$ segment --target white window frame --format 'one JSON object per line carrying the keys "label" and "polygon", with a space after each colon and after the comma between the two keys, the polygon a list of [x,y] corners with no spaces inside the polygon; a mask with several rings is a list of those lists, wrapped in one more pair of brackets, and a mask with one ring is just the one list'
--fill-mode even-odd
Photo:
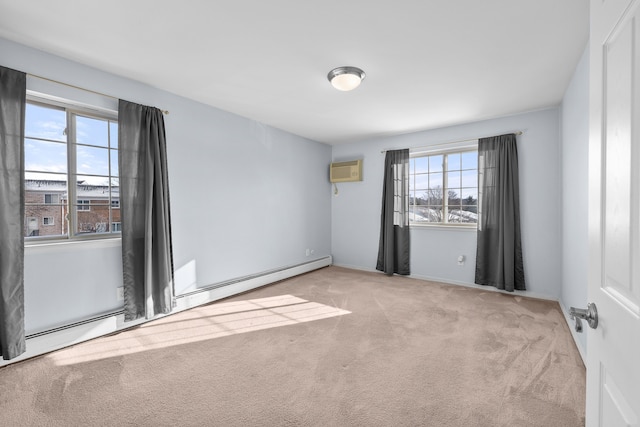
{"label": "white window frame", "polygon": [[[59,194],[51,193],[45,193],[44,196],[44,204],[49,205],[59,205],[60,203],[60,196]],[[49,202],[47,202],[47,196],[51,197]],[[54,197],[57,201],[54,202]]]}
{"label": "white window frame", "polygon": [[50,226],[55,225],[55,218],[51,216],[46,216],[42,218],[42,225],[45,226]]}
{"label": "white window frame", "polygon": [[[443,166],[442,170],[443,178],[443,213],[442,218],[448,219],[448,197],[446,197],[448,190],[448,168],[447,155],[452,154],[468,152],[478,152],[478,140],[471,140],[469,141],[463,141],[456,143],[441,144],[430,147],[410,150],[410,159],[429,156],[443,155]],[[445,221],[443,222],[420,222],[412,221],[410,216],[409,227],[423,228],[421,227],[430,228],[438,227],[474,230],[477,230],[477,223],[453,223]],[[412,175],[410,175],[410,182],[409,186],[410,192],[413,188]],[[410,201],[410,210],[414,206]]]}
{"label": "white window frame", "polygon": [[89,199],[78,199],[76,203],[76,210],[79,211],[83,212],[87,212],[91,211],[90,206],[91,206],[90,201]]}
{"label": "white window frame", "polygon": [[[96,107],[95,108],[56,97],[34,92],[27,90],[27,103],[38,105],[42,107],[65,110],[66,116],[66,126],[65,133],[67,137],[65,142],[67,150],[67,200],[77,200],[76,205],[67,204],[68,213],[63,221],[67,220],[67,234],[51,236],[25,236],[25,246],[44,243],[51,243],[103,239],[114,239],[122,237],[120,232],[93,233],[77,233],[78,222],[77,215],[79,204],[77,197],[77,185],[71,185],[77,181],[76,162],[76,145],[83,145],[76,142],[75,116],[79,116],[114,122],[118,121],[117,111]],[[80,199],[88,203],[82,205],[87,208],[79,211],[84,212],[90,211],[90,199]],[[111,203],[111,195],[108,203],[109,213],[108,224],[112,222]],[[109,171],[114,170],[111,166],[111,155],[109,155]],[[111,127],[107,126],[108,132],[111,132]],[[24,138],[30,138],[26,134]],[[58,198],[61,203],[62,197]],[[110,135],[108,139],[110,144]]]}

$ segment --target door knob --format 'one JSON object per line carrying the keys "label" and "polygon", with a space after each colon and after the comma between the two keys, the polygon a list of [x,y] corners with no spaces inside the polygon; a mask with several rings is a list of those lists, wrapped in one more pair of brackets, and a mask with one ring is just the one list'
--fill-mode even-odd
{"label": "door knob", "polygon": [[598,327],[598,318],[597,309],[595,303],[588,303],[587,309],[578,309],[574,307],[570,307],[569,314],[571,319],[576,321],[575,328],[576,332],[581,333],[583,329],[581,319],[586,320],[589,326],[594,329]]}

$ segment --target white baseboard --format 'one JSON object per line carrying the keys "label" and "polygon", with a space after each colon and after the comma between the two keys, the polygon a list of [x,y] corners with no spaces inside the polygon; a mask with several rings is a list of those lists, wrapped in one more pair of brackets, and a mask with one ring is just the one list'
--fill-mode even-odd
{"label": "white baseboard", "polygon": [[[485,286],[472,283],[436,277],[411,274],[411,275],[405,277],[421,280],[463,286],[487,291],[504,293],[510,295],[516,295],[520,296],[554,301],[558,301],[557,297],[529,291],[521,291],[515,290],[511,292],[498,289],[492,286]],[[378,270],[343,264],[335,263],[334,266],[382,274],[384,274]]]}
{"label": "white baseboard", "polygon": [[[558,301],[570,331],[573,339],[583,362],[586,367],[586,357],[585,350],[582,346],[580,341],[578,337],[578,332],[575,331],[575,321],[569,317],[568,310],[561,301]],[[584,330],[583,333],[587,333]]]}
{"label": "white baseboard", "polygon": [[143,323],[180,312],[194,307],[212,302],[289,278],[331,265],[332,257],[327,255],[326,257],[305,263],[273,270],[211,286],[176,298],[176,306],[170,314],[156,316],[152,319],[140,319],[136,321],[124,322],[124,315],[120,313],[109,316],[93,321],[89,321],[49,333],[44,333],[27,339],[27,351],[21,355],[9,361],[0,360],[0,367],[24,360],[115,332],[133,327]]}
{"label": "white baseboard", "polygon": [[493,286],[485,285],[480,285],[473,283],[452,280],[433,277],[414,275],[409,276],[418,279],[438,282],[442,283],[458,285],[486,291],[503,293],[509,295],[515,295],[525,297],[548,300],[557,301],[556,297],[536,292],[515,290],[511,292],[499,289]]}
{"label": "white baseboard", "polygon": [[193,292],[177,298],[177,305],[173,312],[183,311],[204,304],[244,292],[254,289],[282,280],[331,265],[332,261],[331,255],[323,258],[299,265],[273,271],[262,273],[261,274],[239,279],[195,292]]}

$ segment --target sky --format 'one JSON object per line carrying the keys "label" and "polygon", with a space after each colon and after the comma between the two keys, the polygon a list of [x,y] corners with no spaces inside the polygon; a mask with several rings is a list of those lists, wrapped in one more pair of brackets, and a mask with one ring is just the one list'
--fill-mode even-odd
{"label": "sky", "polygon": [[[471,151],[459,153],[449,153],[447,156],[447,188],[454,191],[463,199],[465,199],[470,196],[477,200],[477,191],[478,180],[477,174],[478,162],[477,151]],[[432,156],[417,157],[411,158],[410,169],[411,188],[415,193],[415,197],[421,197],[427,194],[427,189],[432,189],[443,188],[444,184],[443,161],[443,155],[430,155]]]}
{"label": "sky", "polygon": [[[65,129],[67,128],[65,111],[61,109],[56,109],[28,103],[26,109],[25,144],[25,167],[27,179],[66,180],[66,175],[68,171],[67,152]],[[83,180],[90,184],[103,185],[108,184],[109,166],[113,176],[118,176],[117,122],[76,115],[75,118],[77,139],[76,152],[76,169],[78,176],[78,180]]]}

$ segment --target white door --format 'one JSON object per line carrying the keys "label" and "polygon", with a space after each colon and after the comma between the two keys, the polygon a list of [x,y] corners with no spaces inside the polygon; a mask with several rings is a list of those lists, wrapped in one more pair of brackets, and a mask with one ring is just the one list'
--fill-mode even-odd
{"label": "white door", "polygon": [[640,426],[640,0],[591,0],[590,77],[589,220],[589,274],[588,297],[597,307],[599,323],[596,329],[585,327],[587,334],[587,392],[586,425],[607,427],[626,426]]}

